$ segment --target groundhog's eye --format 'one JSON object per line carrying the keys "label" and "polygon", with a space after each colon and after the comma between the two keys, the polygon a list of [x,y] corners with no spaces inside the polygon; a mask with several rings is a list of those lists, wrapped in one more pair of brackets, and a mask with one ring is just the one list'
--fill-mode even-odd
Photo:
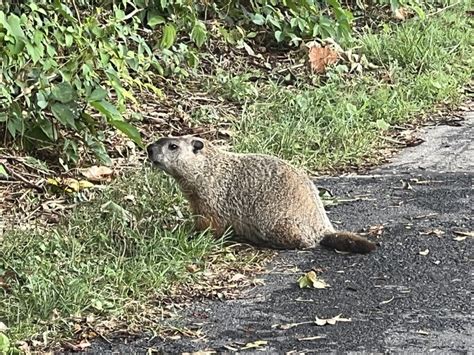
{"label": "groundhog's eye", "polygon": [[174,150],[178,149],[178,146],[175,144],[171,143],[168,145],[168,149],[170,150]]}

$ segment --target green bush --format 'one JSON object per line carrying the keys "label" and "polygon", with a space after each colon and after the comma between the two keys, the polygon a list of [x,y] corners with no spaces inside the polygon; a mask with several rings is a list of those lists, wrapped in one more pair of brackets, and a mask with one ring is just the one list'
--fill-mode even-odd
{"label": "green bush", "polygon": [[259,41],[268,45],[298,45],[302,40],[316,37],[349,37],[351,14],[342,8],[338,0],[326,0],[320,4],[309,0],[205,1],[168,0],[103,1],[93,5],[83,0],[70,3],[57,0],[14,1],[0,7],[0,125],[7,141],[19,142],[23,148],[50,151],[74,164],[86,153],[91,152],[104,163],[110,162],[104,143],[104,130],[110,126],[122,132],[136,143],[142,145],[139,132],[130,122],[130,114],[124,115],[126,109],[135,103],[140,92],[147,91],[159,99],[162,94],[156,76],[186,75],[190,69],[197,66],[199,59],[199,48],[204,46],[211,37],[240,47],[248,46],[247,41]]}

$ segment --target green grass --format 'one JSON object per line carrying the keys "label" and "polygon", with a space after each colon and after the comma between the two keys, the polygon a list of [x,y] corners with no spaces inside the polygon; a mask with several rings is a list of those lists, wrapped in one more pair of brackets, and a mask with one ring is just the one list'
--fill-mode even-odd
{"label": "green grass", "polygon": [[[176,281],[187,282],[192,277],[185,267],[191,264],[198,265],[220,244],[206,234],[191,236],[190,224],[176,220],[176,210],[180,209],[187,221],[188,214],[173,184],[162,174],[141,171],[125,177],[102,193],[91,203],[83,204],[73,212],[65,224],[46,232],[31,233],[19,232],[7,233],[3,238],[0,259],[0,274],[9,288],[0,288],[0,319],[11,328],[11,335],[15,338],[22,338],[48,328],[53,334],[63,329],[65,324],[60,320],[75,315],[85,315],[89,313],[119,315],[124,312],[124,307],[134,302],[146,304],[151,297],[161,293]],[[109,208],[102,206],[111,200],[129,213],[125,213],[119,207]],[[40,325],[39,320],[50,322],[48,327]],[[52,321],[54,313],[59,320]]]}
{"label": "green grass", "polygon": [[[122,178],[102,192],[93,201],[80,204],[62,225],[40,232],[11,231],[3,235],[0,258],[0,306],[0,321],[9,326],[8,336],[15,340],[26,338],[47,332],[51,339],[72,335],[71,316],[93,314],[105,317],[122,317],[152,306],[153,296],[165,292],[177,282],[193,282],[195,275],[187,270],[188,265],[205,265],[207,257],[220,248],[220,243],[206,234],[192,236],[188,213],[182,197],[168,178],[145,169]],[[473,67],[472,39],[474,35],[472,21],[461,9],[443,12],[424,21],[408,21],[396,27],[386,27],[379,33],[368,33],[356,40],[368,59],[383,69],[345,78],[333,71],[326,82],[317,86],[309,85],[305,79],[292,88],[268,81],[251,82],[245,74],[237,76],[221,72],[212,90],[228,99],[245,104],[241,119],[234,121],[233,147],[239,151],[273,153],[310,169],[324,169],[357,163],[374,153],[383,132],[388,126],[408,122],[433,109],[436,103],[458,103],[461,97],[460,89],[470,78]],[[217,115],[213,106],[193,113],[192,118],[200,122],[211,123]],[[118,208],[103,207],[109,200],[122,207],[129,213]],[[390,83],[381,79],[386,72],[391,74]]]}
{"label": "green grass", "polygon": [[[384,27],[381,33],[368,33],[358,39],[357,44],[361,46],[360,52],[366,55],[369,61],[382,69],[372,73],[368,71],[363,75],[345,79],[335,73],[330,73],[328,81],[317,87],[303,82],[289,89],[275,83],[261,84],[258,102],[250,102],[240,120],[234,126],[236,132],[234,142],[235,150],[247,152],[256,151],[275,154],[312,170],[340,167],[360,163],[362,159],[374,153],[380,142],[379,138],[389,126],[409,122],[434,109],[437,103],[455,104],[459,102],[461,95],[460,88],[470,80],[474,66],[473,40],[474,36],[473,20],[460,9],[435,16],[425,21],[413,20],[398,26]],[[381,79],[383,72],[391,74],[390,83]]]}

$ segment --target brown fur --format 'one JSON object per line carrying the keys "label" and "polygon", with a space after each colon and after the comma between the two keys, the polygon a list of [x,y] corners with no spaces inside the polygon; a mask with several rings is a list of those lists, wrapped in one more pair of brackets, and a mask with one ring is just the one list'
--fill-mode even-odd
{"label": "brown fur", "polygon": [[278,158],[272,156],[259,154],[240,154],[228,152],[219,149],[206,140],[189,136],[162,138],[147,148],[150,161],[175,178],[188,201],[195,216],[195,225],[198,230],[211,229],[216,236],[220,236],[231,227],[237,239],[258,245],[283,249],[313,248],[319,243],[338,250],[365,253],[375,249],[375,245],[367,240],[352,233],[335,231],[327,216],[315,186],[306,174]]}

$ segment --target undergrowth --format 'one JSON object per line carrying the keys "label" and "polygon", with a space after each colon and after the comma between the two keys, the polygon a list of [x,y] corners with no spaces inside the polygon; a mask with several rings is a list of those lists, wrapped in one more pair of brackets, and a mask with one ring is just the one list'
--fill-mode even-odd
{"label": "undergrowth", "polygon": [[123,178],[91,202],[83,204],[72,213],[64,224],[46,232],[17,231],[6,234],[3,238],[0,259],[0,277],[3,285],[0,289],[0,319],[8,325],[14,338],[21,338],[47,330],[53,338],[62,330],[66,329],[68,334],[72,336],[66,323],[68,318],[94,313],[98,315],[119,315],[128,304],[148,302],[178,281],[187,283],[193,276],[185,267],[191,265],[199,266],[218,244],[207,234],[192,234],[189,223],[182,223],[184,217],[174,218],[177,210],[182,209],[182,216],[188,216],[180,197],[175,192],[175,188],[163,174],[139,172]]}
{"label": "undergrowth", "polygon": [[462,86],[469,82],[474,66],[472,40],[474,33],[471,19],[460,11],[449,12],[426,21],[410,21],[401,26],[386,26],[381,33],[368,33],[358,39],[358,43],[369,61],[379,66],[382,70],[345,79],[334,68],[326,83],[316,87],[303,82],[288,88],[275,83],[260,86],[258,90],[260,97],[254,102],[249,102],[241,119],[235,123],[235,149],[239,151],[256,151],[275,154],[313,170],[341,167],[351,164],[359,164],[363,158],[370,156],[381,141],[384,132],[394,125],[403,124],[434,110],[439,103],[456,104],[462,97]]}

